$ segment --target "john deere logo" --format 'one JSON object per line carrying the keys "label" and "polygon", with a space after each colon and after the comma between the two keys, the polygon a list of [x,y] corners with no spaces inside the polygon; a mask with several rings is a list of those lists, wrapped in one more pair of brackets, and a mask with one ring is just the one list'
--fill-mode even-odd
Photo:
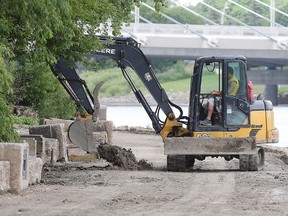
{"label": "john deere logo", "polygon": [[152,78],[150,74],[149,73],[148,71],[146,74],[145,72],[145,76],[144,74],[146,80],[149,82],[151,79],[152,81]]}

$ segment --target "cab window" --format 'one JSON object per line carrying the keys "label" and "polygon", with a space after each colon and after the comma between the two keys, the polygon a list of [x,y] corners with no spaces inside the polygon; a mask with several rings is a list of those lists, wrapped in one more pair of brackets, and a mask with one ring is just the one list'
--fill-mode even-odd
{"label": "cab window", "polygon": [[227,84],[226,103],[226,113],[227,125],[233,126],[237,126],[246,125],[249,123],[249,115],[247,112],[248,106],[248,95],[245,64],[239,61],[231,61],[233,62],[228,62],[227,67],[227,73],[226,80]]}
{"label": "cab window", "polygon": [[[233,72],[233,74],[232,75],[237,79],[239,87],[238,85],[238,87],[235,95],[231,95],[233,96],[244,99],[244,100],[248,100],[247,83],[245,72],[245,64],[242,62],[238,62],[238,61],[236,62],[228,62],[228,64],[227,71],[229,75],[229,69],[232,68]],[[229,82],[229,78],[228,76],[227,83],[228,81]],[[229,87],[229,83],[228,83],[228,87]],[[230,81],[231,83],[231,80]]]}

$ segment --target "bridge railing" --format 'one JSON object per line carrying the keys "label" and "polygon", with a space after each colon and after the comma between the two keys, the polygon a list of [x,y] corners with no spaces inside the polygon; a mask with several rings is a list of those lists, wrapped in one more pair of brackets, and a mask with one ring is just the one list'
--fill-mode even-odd
{"label": "bridge railing", "polygon": [[[170,34],[174,35],[183,34],[194,34],[189,31],[181,26],[176,24],[159,24],[141,23],[137,24],[131,23],[130,26],[123,26],[124,32],[130,32],[136,35],[139,34]],[[190,29],[198,33],[205,35],[238,36],[260,36],[257,32],[250,29],[250,28],[243,26],[228,26],[198,25],[185,25]],[[270,27],[266,27],[260,26],[262,27],[252,27],[263,33],[270,36],[284,37],[288,37],[288,28]]]}

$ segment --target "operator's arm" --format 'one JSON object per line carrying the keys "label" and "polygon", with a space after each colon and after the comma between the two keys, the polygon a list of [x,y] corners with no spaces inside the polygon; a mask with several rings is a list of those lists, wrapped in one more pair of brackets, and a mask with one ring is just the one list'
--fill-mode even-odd
{"label": "operator's arm", "polygon": [[214,90],[210,92],[210,94],[220,96],[222,95],[222,92],[220,91],[216,91]]}

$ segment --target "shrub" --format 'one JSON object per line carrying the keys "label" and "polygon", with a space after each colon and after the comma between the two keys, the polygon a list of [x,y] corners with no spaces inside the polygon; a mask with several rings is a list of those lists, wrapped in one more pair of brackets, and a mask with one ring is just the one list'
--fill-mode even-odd
{"label": "shrub", "polygon": [[12,117],[14,124],[23,125],[32,125],[30,126],[38,125],[39,123],[38,119],[33,119],[32,117],[28,116],[18,116],[12,115]]}
{"label": "shrub", "polygon": [[32,107],[38,114],[40,118],[47,118],[52,117],[68,119],[72,117],[75,112],[75,109],[73,101],[60,83],[55,77],[51,71],[49,66],[43,63],[34,64],[26,62],[24,63],[19,63],[15,72],[15,81],[13,86],[14,92],[14,96],[10,101],[17,105],[26,106]]}
{"label": "shrub", "polygon": [[19,137],[16,131],[14,130],[13,125],[13,120],[11,116],[11,112],[7,104],[7,96],[12,92],[11,85],[13,79],[12,78],[12,74],[8,72],[7,68],[8,68],[9,64],[5,62],[3,56],[2,58],[2,53],[5,47],[1,47],[1,43],[0,45],[0,142],[9,142],[18,141]]}

